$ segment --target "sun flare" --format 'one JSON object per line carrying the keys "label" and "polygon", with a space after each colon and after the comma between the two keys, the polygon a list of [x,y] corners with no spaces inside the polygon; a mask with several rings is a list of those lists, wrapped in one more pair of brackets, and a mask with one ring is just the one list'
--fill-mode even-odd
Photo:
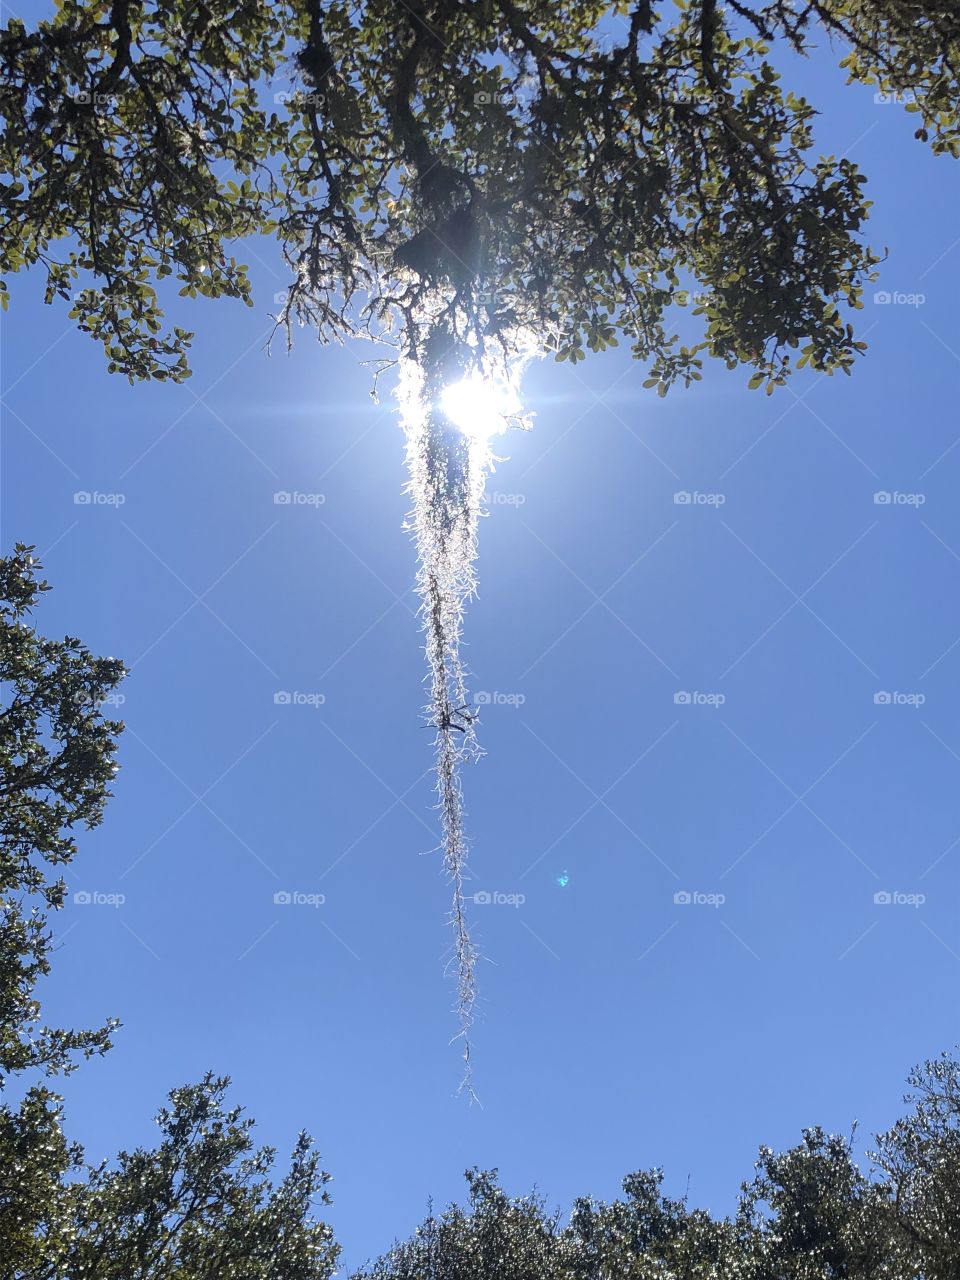
{"label": "sun flare", "polygon": [[510,386],[474,373],[457,382],[446,387],[442,393],[440,402],[442,410],[465,435],[476,440],[485,440],[508,429],[511,416],[521,411],[518,395]]}

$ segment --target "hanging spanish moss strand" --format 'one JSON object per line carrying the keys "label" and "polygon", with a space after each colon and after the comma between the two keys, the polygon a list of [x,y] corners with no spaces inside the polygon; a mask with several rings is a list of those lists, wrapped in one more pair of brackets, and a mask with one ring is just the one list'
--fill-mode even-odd
{"label": "hanging spanish moss strand", "polygon": [[430,692],[427,714],[435,732],[435,770],[444,865],[453,889],[451,920],[454,932],[454,960],[457,977],[456,1013],[463,1045],[464,1075],[462,1086],[471,1092],[470,1031],[474,1017],[476,952],[466,919],[463,890],[468,852],[460,775],[461,764],[482,754],[477,742],[460,649],[464,605],[474,593],[477,532],[486,476],[492,460],[487,445],[467,438],[449,422],[438,406],[443,383],[442,366],[432,370],[410,360],[402,362],[398,390],[407,442],[408,487],[413,507],[408,526],[414,534],[419,566],[417,582],[425,640]]}

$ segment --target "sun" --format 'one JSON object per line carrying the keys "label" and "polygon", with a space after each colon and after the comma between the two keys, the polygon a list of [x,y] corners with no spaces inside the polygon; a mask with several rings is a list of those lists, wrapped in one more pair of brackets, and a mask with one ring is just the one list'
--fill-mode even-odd
{"label": "sun", "polygon": [[511,416],[519,412],[520,404],[517,395],[509,385],[473,373],[456,383],[447,386],[442,392],[440,402],[441,409],[466,436],[481,441],[506,430]]}

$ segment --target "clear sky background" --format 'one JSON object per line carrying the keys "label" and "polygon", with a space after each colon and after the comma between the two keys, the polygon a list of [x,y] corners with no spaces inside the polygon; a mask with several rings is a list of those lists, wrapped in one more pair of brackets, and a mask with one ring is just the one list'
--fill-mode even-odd
{"label": "clear sky background", "polygon": [[[474,891],[525,899],[470,908],[484,956],[475,1055],[480,1108],[458,1096],[451,983],[443,977],[448,893],[437,855],[411,545],[404,532],[403,441],[390,401],[371,403],[367,348],[322,349],[304,330],[293,355],[264,353],[272,294],[286,283],[268,249],[250,256],[260,304],[175,303],[170,319],[198,331],[189,385],[132,387],[106,373],[99,348],[39,298],[39,278],[19,280],[3,337],[2,541],[37,543],[52,586],[37,623],[127,661],[121,769],[104,826],[82,839],[70,893],[124,894],[122,906],[71,902],[55,923],[60,946],[46,991],[48,1018],[79,1026],[120,1015],[116,1049],[66,1082],[69,1130],[94,1160],[153,1137],[151,1118],[170,1088],[212,1069],[230,1073],[264,1140],[287,1152],[301,1126],[313,1132],[333,1177],[330,1219],[352,1267],[414,1229],[427,1204],[461,1196],[466,1166],[497,1166],[512,1194],[539,1186],[551,1204],[615,1195],[629,1170],[662,1164],[668,1189],[718,1213],[729,1211],[760,1143],[789,1146],[809,1123],[868,1135],[894,1120],[909,1066],[958,1042],[960,850],[960,506],[958,166],[912,140],[913,118],[842,83],[835,54],[791,76],[821,106],[820,147],[854,157],[870,174],[871,244],[892,250],[877,288],[925,300],[868,305],[856,319],[871,348],[851,379],[802,374],[770,400],[722,367],[663,401],[640,387],[646,372],[623,352],[531,368],[524,385],[536,429],[505,438],[480,543],[480,593],[466,624],[474,690],[490,695],[480,729],[488,755],[465,775]],[[323,906],[274,904],[278,891],[325,895]],[[724,896],[721,904],[674,902],[681,893]],[[278,490],[324,498],[276,505]],[[122,496],[124,502],[74,501],[82,493]],[[926,899],[877,905],[879,892]],[[277,692],[319,696],[277,705]],[[678,492],[723,498],[677,503]]]}

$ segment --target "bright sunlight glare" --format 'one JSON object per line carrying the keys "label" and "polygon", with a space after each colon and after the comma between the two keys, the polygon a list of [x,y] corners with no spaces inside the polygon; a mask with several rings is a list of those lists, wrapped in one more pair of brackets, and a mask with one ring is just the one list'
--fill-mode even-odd
{"label": "bright sunlight glare", "polygon": [[441,396],[441,409],[464,434],[476,440],[484,440],[505,430],[509,424],[508,417],[519,412],[520,404],[515,391],[508,386],[475,373],[446,387]]}

